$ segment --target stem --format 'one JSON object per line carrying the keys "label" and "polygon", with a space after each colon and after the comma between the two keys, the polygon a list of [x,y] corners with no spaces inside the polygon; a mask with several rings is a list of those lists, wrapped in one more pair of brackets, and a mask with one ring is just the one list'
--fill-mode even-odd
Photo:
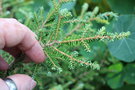
{"label": "stem", "polygon": [[53,61],[52,59],[46,51],[45,49],[44,51],[46,55],[52,63],[54,67],[59,68]]}
{"label": "stem", "polygon": [[72,60],[77,61],[75,62],[81,63],[87,65],[91,65],[93,64],[82,61],[78,60],[67,54],[54,47],[52,47],[53,49],[65,56],[71,59]]}
{"label": "stem", "polygon": [[[68,33],[64,39],[65,39],[69,36],[73,34],[71,33],[73,33],[78,30],[80,30],[78,29],[85,24],[81,23],[80,25],[80,23],[76,25],[75,28],[72,29],[71,32]],[[69,20],[71,21],[67,21],[63,23],[67,23],[80,22],[77,20],[73,20],[75,21]],[[88,22],[96,20],[96,18],[91,18],[87,20],[86,23],[88,23]],[[81,19],[83,18],[82,16]]]}
{"label": "stem", "polygon": [[58,20],[58,22],[56,30],[55,39],[57,40],[58,35],[61,22],[62,17],[59,15]]}
{"label": "stem", "polygon": [[59,0],[59,3],[68,2],[72,0],[70,0]]}
{"label": "stem", "polygon": [[61,41],[57,41],[55,40],[51,43],[46,44],[45,46],[53,46],[55,44],[60,44],[69,43],[81,41],[91,40],[100,39],[104,39],[102,38],[107,39],[111,39],[111,37],[109,36],[98,36],[100,35],[93,37],[82,38],[73,40]]}
{"label": "stem", "polygon": [[47,24],[43,26],[45,27],[49,27],[54,25],[54,23],[50,23],[52,24]]}
{"label": "stem", "polygon": [[[82,22],[79,20],[70,20],[68,21],[63,22],[65,23],[75,23]],[[88,23],[88,21],[81,21],[83,22]]]}
{"label": "stem", "polygon": [[102,38],[107,39],[111,39],[111,37],[109,36],[98,36],[100,35],[93,37],[82,38],[73,40],[62,41],[58,43],[60,44],[67,43],[80,41],[91,40],[100,39],[104,39]]}

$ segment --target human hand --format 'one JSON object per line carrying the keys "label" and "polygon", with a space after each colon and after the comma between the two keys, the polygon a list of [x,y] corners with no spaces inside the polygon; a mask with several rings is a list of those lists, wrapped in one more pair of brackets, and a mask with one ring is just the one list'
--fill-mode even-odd
{"label": "human hand", "polygon": [[[32,90],[36,85],[36,83],[30,76],[22,74],[16,74],[14,75],[6,77],[9,78],[13,80],[17,87],[17,90]],[[9,90],[9,88],[6,84],[1,78],[0,80],[0,90]]]}
{"label": "human hand", "polygon": [[[1,49],[11,54],[12,56],[16,57],[23,52],[26,55],[25,60],[26,62],[33,61],[36,63],[39,63],[44,61],[46,57],[45,56],[41,46],[40,46],[39,42],[35,39],[36,35],[28,28],[14,19],[8,19],[0,18],[0,49]],[[0,70],[7,70],[9,66],[5,60],[0,56]],[[20,80],[25,80],[25,78],[31,77],[23,75],[19,78],[18,75],[13,75],[14,79],[15,79],[19,81],[15,81],[19,88],[19,84],[22,87],[20,82],[23,82]],[[18,89],[21,90],[28,90],[26,89]],[[5,89],[4,89],[2,90],[7,90]],[[24,82],[23,83],[24,85]]]}

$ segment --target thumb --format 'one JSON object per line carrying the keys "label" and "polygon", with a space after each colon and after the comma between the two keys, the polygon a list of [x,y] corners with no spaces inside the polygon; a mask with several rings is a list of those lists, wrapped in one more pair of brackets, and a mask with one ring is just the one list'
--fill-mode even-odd
{"label": "thumb", "polygon": [[15,83],[17,87],[18,90],[32,90],[36,85],[36,83],[30,76],[22,74],[14,74],[16,75],[8,76],[8,78],[12,79]]}

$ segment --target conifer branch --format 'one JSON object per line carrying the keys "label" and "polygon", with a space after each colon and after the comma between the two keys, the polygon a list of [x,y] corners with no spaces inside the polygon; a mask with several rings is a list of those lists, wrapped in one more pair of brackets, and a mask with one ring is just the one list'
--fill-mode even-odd
{"label": "conifer branch", "polygon": [[[78,30],[80,30],[78,29],[84,25],[84,23],[79,24],[81,23],[78,24],[74,27],[76,28],[74,28],[68,33],[67,34],[65,38],[65,39],[69,36],[73,34],[71,33],[73,33]],[[72,22],[70,23],[75,22],[79,22],[79,20],[76,20],[72,21],[67,21],[63,23],[69,23]],[[94,19],[96,18],[91,18],[88,20],[84,22],[87,22],[88,24],[88,22],[96,20]],[[82,17],[81,16],[81,18],[82,18]]]}
{"label": "conifer branch", "polygon": [[72,40],[62,41],[58,43],[60,44],[67,43],[80,41],[90,40],[101,39],[111,39],[111,37],[109,36],[102,36],[96,35],[98,36],[92,37],[83,38]]}
{"label": "conifer branch", "polygon": [[46,51],[45,49],[44,51],[46,55],[49,59],[53,65],[54,67],[59,68],[53,61],[52,59]]}
{"label": "conifer branch", "polygon": [[[90,19],[86,21],[87,20],[79,20],[77,19],[65,21],[63,22],[64,24],[73,23],[82,23],[81,25],[80,24],[75,27],[79,26],[82,26],[83,26],[83,23],[87,23],[91,22],[92,21],[96,21],[101,22],[101,21],[105,23],[107,23],[107,20],[103,20],[99,18],[90,18]],[[52,23],[50,24],[45,24],[44,27],[49,27],[55,24]],[[71,30],[71,32],[66,35],[69,36],[67,35],[76,31],[73,30],[75,29]]]}
{"label": "conifer branch", "polygon": [[42,27],[49,27],[54,25],[54,23],[48,23],[50,24],[46,24]]}
{"label": "conifer branch", "polygon": [[[70,30],[72,31],[68,33],[65,38],[67,38],[69,36],[81,27],[83,24],[79,24],[81,23],[77,24],[73,30]],[[84,14],[88,8],[88,7],[85,3],[85,7],[82,7],[81,15],[80,15],[79,19],[81,19],[81,21],[84,17]],[[88,21],[89,21],[89,20],[88,19]],[[86,22],[87,22],[87,21],[86,20]]]}
{"label": "conifer branch", "polygon": [[61,41],[54,40],[53,42],[49,43],[48,43],[44,46],[53,46],[55,44],[60,44],[69,43],[83,41],[90,40],[94,40],[98,39],[96,40],[101,39],[111,39],[111,37],[109,36],[100,36],[98,35],[94,37],[81,38],[73,40],[69,40]]}
{"label": "conifer branch", "polygon": [[80,23],[78,22],[87,23],[91,21],[81,20],[75,19],[73,20],[69,20],[64,22],[65,24],[68,23]]}
{"label": "conifer branch", "polygon": [[60,27],[62,17],[59,15],[58,18],[58,22],[56,30],[55,39],[57,40],[58,35]]}
{"label": "conifer branch", "polygon": [[51,43],[54,33],[54,32],[52,32],[49,38],[48,44],[50,41]]}
{"label": "conifer branch", "polygon": [[93,64],[82,61],[78,60],[71,56],[58,49],[54,47],[52,47],[53,49],[65,56],[71,59],[72,60],[76,61],[76,62],[90,66]]}
{"label": "conifer branch", "polygon": [[[81,41],[86,49],[88,53],[89,52],[91,51],[87,42],[83,41]],[[84,31],[82,37],[83,39],[85,36],[85,35],[88,30],[89,29],[84,29]]]}
{"label": "conifer branch", "polygon": [[43,23],[40,28],[43,28],[47,22],[55,12],[55,9],[54,9],[49,13],[48,14],[48,15],[46,19]]}
{"label": "conifer branch", "polygon": [[69,2],[74,0],[59,0],[59,3],[64,3]]}
{"label": "conifer branch", "polygon": [[86,41],[81,41],[86,49],[87,52],[90,52],[91,51],[89,47],[88,43],[84,42]]}

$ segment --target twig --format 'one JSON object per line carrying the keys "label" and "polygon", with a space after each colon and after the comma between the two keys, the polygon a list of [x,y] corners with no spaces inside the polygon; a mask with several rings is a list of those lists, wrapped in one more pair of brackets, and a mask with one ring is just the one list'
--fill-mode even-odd
{"label": "twig", "polygon": [[112,37],[108,36],[101,36],[97,35],[99,36],[91,37],[83,38],[72,40],[63,41],[59,42],[60,44],[65,43],[75,42],[80,41],[91,40],[100,39],[104,39],[102,38],[106,39],[110,39]]}
{"label": "twig", "polygon": [[55,44],[61,44],[74,42],[83,41],[89,40],[102,39],[111,39],[111,37],[109,36],[102,36],[96,35],[98,36],[92,37],[82,38],[73,40],[59,41],[54,40],[52,43],[48,43],[44,46],[53,46]]}
{"label": "twig", "polygon": [[[68,33],[64,39],[65,39],[69,36],[73,34],[71,33],[73,33],[78,30],[80,30],[78,29],[84,25],[82,22],[81,24],[77,24],[75,27],[75,28],[72,29],[71,32]],[[96,18],[91,18],[86,21],[87,22],[88,22],[96,20]],[[67,23],[71,22],[71,21],[67,21],[63,23]],[[76,21],[72,21],[73,22],[78,22],[78,20],[74,20]],[[82,15],[81,18],[82,20]]]}
{"label": "twig", "polygon": [[59,15],[58,20],[58,24],[57,25],[55,37],[57,41],[57,39],[58,35],[61,22],[62,17]]}
{"label": "twig", "polygon": [[91,66],[93,64],[82,61],[78,60],[67,54],[54,47],[52,47],[53,49],[65,56],[71,59],[72,60],[76,61],[76,62],[80,63]]}
{"label": "twig", "polygon": [[56,66],[54,67],[59,68],[53,61],[52,59],[44,49],[44,51],[45,53],[51,62],[52,62],[53,66]]}

